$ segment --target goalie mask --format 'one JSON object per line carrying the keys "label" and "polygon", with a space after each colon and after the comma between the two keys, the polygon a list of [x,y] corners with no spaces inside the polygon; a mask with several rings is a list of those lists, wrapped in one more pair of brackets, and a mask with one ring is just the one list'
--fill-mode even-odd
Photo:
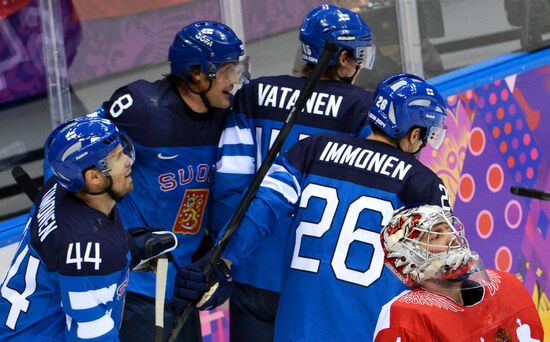
{"label": "goalie mask", "polygon": [[[478,254],[470,250],[468,242],[463,234],[464,228],[459,219],[445,211],[441,207],[430,205],[425,205],[409,209],[401,208],[395,212],[390,222],[381,232],[381,240],[385,255],[385,264],[403,283],[409,286],[423,285],[428,282],[440,284],[447,282],[457,282],[468,279],[472,274],[483,269]],[[480,286],[477,282],[475,286]]]}

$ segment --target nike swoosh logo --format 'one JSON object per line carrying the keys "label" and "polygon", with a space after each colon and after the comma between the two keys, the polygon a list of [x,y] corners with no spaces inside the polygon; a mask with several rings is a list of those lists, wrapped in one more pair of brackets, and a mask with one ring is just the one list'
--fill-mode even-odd
{"label": "nike swoosh logo", "polygon": [[173,159],[179,156],[179,155],[168,156],[161,154],[163,153],[158,153],[157,156],[159,159],[166,160],[168,160]]}

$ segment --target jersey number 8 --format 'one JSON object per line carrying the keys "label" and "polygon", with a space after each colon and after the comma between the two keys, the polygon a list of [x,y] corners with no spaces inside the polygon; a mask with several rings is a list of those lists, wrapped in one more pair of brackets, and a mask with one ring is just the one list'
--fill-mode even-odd
{"label": "jersey number 8", "polygon": [[122,114],[125,109],[129,108],[133,104],[133,100],[130,94],[121,95],[118,99],[113,102],[110,108],[110,113],[113,118],[116,118]]}

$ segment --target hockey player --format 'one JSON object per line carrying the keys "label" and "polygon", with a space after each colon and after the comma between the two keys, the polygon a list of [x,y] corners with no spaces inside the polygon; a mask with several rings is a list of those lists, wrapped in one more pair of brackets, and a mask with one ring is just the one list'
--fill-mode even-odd
{"label": "hockey player", "polygon": [[[212,224],[221,228],[231,216],[239,202],[243,193],[284,123],[290,109],[295,103],[323,49],[325,42],[335,42],[339,50],[326,71],[282,148],[283,152],[298,140],[310,135],[330,132],[366,137],[370,132],[367,122],[367,114],[372,101],[373,94],[350,84],[359,69],[371,67],[374,57],[374,49],[371,32],[367,24],[352,12],[332,5],[324,5],[314,9],[305,16],[300,32],[305,64],[301,69],[302,77],[285,76],[261,77],[243,86],[236,94],[233,114],[230,118],[221,139],[221,158],[218,163],[213,193],[214,201]],[[230,307],[230,331],[232,339],[240,341],[272,341],[274,324],[280,288],[285,236],[284,230],[277,230],[276,234],[263,241],[253,254],[240,265],[235,267],[232,274],[235,284]],[[289,225],[290,221],[279,224]]]}
{"label": "hockey player", "polygon": [[[185,27],[177,33],[169,51],[170,73],[164,79],[153,82],[138,80],[117,90],[103,106],[104,114],[133,139],[138,161],[134,167],[135,190],[120,203],[119,207],[125,227],[140,226],[161,227],[178,235],[179,248],[172,253],[177,264],[190,263],[191,256],[199,246],[207,225],[210,202],[210,185],[213,177],[217,146],[232,98],[231,92],[247,68],[242,42],[228,26],[214,21],[199,21]],[[131,273],[121,337],[122,341],[154,340],[154,275],[150,272]],[[181,331],[186,334],[185,341],[201,340],[198,314],[194,313],[189,325]],[[170,262],[166,295],[167,300],[172,299],[172,289],[176,271],[174,264]],[[167,302],[165,316],[165,326],[170,328],[175,317],[171,306]]]}
{"label": "hockey player", "polygon": [[404,283],[412,288],[401,293],[388,302],[381,311],[374,336],[374,341],[544,341],[544,333],[540,318],[533,302],[525,288],[513,275],[503,271],[483,269],[479,255],[470,250],[460,220],[437,206],[426,205],[397,211],[380,235],[384,252],[386,266]]}
{"label": "hockey player", "polygon": [[[275,326],[275,341],[366,341],[372,338],[379,311],[386,302],[404,289],[403,285],[383,267],[383,253],[379,240],[379,233],[390,220],[395,209],[405,205],[424,203],[440,205],[450,210],[447,190],[438,177],[414,157],[426,143],[438,149],[445,136],[444,120],[446,116],[445,102],[435,89],[415,75],[399,74],[385,80],[377,87],[369,117],[373,133],[366,139],[348,136],[318,135],[301,140],[276,161],[268,173],[223,256],[235,265],[240,265],[261,239],[279,229],[285,229],[287,236],[283,280]],[[195,301],[204,292],[196,290],[205,277],[192,266],[184,266],[178,273],[176,295],[183,300]],[[276,224],[290,218],[291,222],[287,227]]]}
{"label": "hockey player", "polygon": [[171,233],[161,234],[144,228],[135,230],[129,235],[122,225],[114,202],[125,196],[134,187],[130,173],[134,157],[132,144],[121,135],[113,123],[108,120],[95,117],[84,117],[71,120],[61,125],[49,135],[46,146],[48,152],[46,156],[56,175],[44,185],[35,204],[36,210],[28,222],[21,241],[0,290],[0,340],[36,341],[87,340],[117,340],[130,267],[134,267],[142,261],[175,248],[177,238]]}

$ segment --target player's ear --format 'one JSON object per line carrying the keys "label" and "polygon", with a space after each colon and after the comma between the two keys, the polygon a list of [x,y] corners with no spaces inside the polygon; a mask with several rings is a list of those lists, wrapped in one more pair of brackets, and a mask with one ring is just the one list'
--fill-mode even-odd
{"label": "player's ear", "polygon": [[345,66],[347,63],[354,62],[353,56],[352,56],[351,52],[346,50],[343,50],[339,53],[338,58],[338,64],[342,66]]}
{"label": "player's ear", "polygon": [[97,168],[93,167],[84,171],[83,176],[86,185],[89,189],[93,191],[96,187],[98,187],[102,186],[104,176]]}
{"label": "player's ear", "polygon": [[411,129],[409,133],[408,138],[409,139],[411,143],[413,143],[417,141],[422,139],[422,129],[419,127],[415,127]]}
{"label": "player's ear", "polygon": [[199,83],[203,77],[203,73],[201,71],[200,67],[196,66],[191,68],[191,74],[190,72],[191,82],[194,83]]}

